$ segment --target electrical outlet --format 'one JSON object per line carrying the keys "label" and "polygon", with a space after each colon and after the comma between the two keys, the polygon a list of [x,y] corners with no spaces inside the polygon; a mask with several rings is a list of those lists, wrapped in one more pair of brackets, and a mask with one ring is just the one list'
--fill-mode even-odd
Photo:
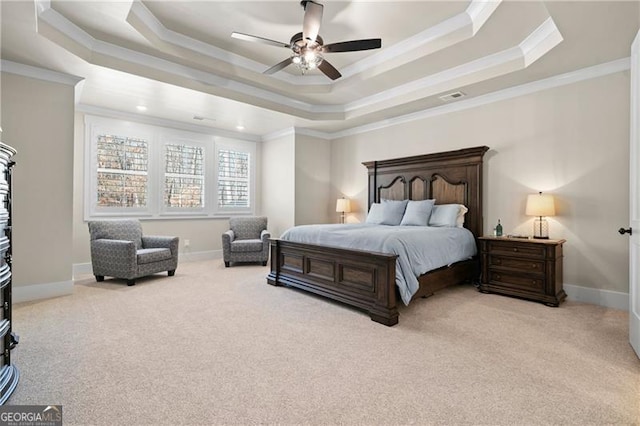
{"label": "electrical outlet", "polygon": [[185,239],[184,242],[184,247],[189,247],[190,245],[190,241],[189,239]]}

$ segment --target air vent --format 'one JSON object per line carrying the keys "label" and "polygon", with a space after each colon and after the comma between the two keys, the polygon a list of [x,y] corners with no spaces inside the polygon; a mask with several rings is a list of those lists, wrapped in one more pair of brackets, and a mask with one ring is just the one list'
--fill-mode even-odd
{"label": "air vent", "polygon": [[456,91],[445,95],[440,96],[439,98],[444,101],[447,102],[466,96],[466,94],[460,91]]}
{"label": "air vent", "polygon": [[194,120],[201,121],[207,120],[212,121],[216,121],[216,119],[214,118],[207,117],[196,115],[194,115],[193,118]]}

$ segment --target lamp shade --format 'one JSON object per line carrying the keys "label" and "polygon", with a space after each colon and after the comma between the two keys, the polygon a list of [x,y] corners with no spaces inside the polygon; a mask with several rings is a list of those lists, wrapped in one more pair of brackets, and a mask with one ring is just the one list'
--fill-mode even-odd
{"label": "lamp shade", "polygon": [[337,199],[336,210],[336,212],[345,213],[351,212],[350,207],[350,200],[345,198],[339,198],[341,199]]}
{"label": "lamp shade", "polygon": [[533,216],[555,216],[555,210],[554,199],[552,195],[548,194],[542,194],[541,192],[538,194],[534,194],[528,195],[526,206],[526,215]]}

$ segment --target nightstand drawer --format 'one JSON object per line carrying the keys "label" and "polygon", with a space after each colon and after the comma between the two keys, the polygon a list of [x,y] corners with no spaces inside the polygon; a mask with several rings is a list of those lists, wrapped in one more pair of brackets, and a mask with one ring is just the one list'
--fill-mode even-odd
{"label": "nightstand drawer", "polygon": [[490,260],[489,262],[491,267],[496,267],[512,269],[521,272],[544,275],[544,261],[530,260],[516,258],[497,256],[490,256]]}
{"label": "nightstand drawer", "polygon": [[492,241],[490,248],[490,254],[497,255],[497,254],[531,258],[537,258],[544,259],[545,255],[545,249],[544,245],[531,244],[525,243],[504,242],[500,241]]}
{"label": "nightstand drawer", "polygon": [[491,270],[489,273],[489,283],[496,285],[502,285],[511,288],[518,288],[533,291],[540,292],[544,290],[544,284],[545,282],[543,278],[523,275],[512,273],[507,273],[500,271]]}

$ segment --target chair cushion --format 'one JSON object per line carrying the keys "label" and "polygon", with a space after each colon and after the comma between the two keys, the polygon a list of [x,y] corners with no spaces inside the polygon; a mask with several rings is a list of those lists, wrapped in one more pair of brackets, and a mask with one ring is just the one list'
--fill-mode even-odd
{"label": "chair cushion", "polygon": [[144,264],[156,262],[171,259],[172,255],[170,249],[166,248],[151,248],[147,249],[141,249],[137,250],[137,264]]}
{"label": "chair cushion", "polygon": [[262,251],[264,246],[262,240],[258,239],[246,239],[244,240],[236,240],[231,243],[231,252],[258,252]]}

